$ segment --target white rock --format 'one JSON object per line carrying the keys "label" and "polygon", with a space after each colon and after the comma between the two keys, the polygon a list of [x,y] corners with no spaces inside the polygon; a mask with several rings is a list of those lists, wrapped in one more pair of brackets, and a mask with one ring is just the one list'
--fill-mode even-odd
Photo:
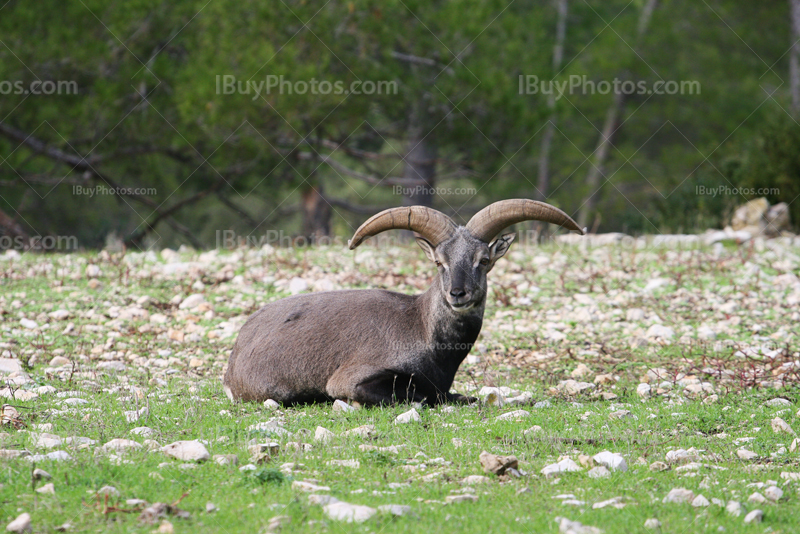
{"label": "white rock", "polygon": [[582,470],[573,460],[566,458],[556,463],[548,465],[541,469],[540,473],[548,477],[567,472],[576,472]]}
{"label": "white rock", "polygon": [[263,405],[266,409],[274,411],[280,408],[280,404],[276,401],[272,399],[266,399],[268,400],[264,401]]}
{"label": "white rock", "polygon": [[556,517],[555,520],[559,527],[559,532],[563,534],[602,534],[603,530],[596,527],[584,525],[577,521],[572,521],[562,517]]}
{"label": "white rock", "polygon": [[698,339],[705,340],[715,340],[717,336],[716,332],[708,326],[700,326],[697,330],[697,335]]}
{"label": "white rock", "polygon": [[409,515],[412,510],[410,506],[404,505],[390,504],[378,506],[378,510],[384,513],[388,513],[395,516],[402,516]]}
{"label": "white rock", "polygon": [[315,430],[314,440],[320,442],[324,443],[330,441],[335,435],[334,433],[318,425]]}
{"label": "white rock", "polygon": [[757,492],[752,493],[748,498],[748,502],[758,504],[762,504],[767,501],[766,500],[766,499],[761,493]]}
{"label": "white rock", "polygon": [[419,414],[415,408],[413,408],[408,411],[403,413],[396,417],[394,423],[397,424],[405,424],[413,422],[420,422],[421,418]]}
{"label": "white rock", "polygon": [[588,471],[587,474],[590,478],[600,478],[610,476],[611,473],[607,467],[601,465],[593,468]]}
{"label": "white rock", "polygon": [[771,407],[783,407],[790,406],[791,402],[786,399],[777,397],[779,398],[775,398],[768,400],[770,401],[765,402],[765,405]]}
{"label": "white rock", "polygon": [[506,404],[506,397],[500,388],[490,387],[484,387],[480,390],[479,394],[482,398],[483,403],[487,405],[501,407]]}
{"label": "white rock", "polygon": [[335,412],[352,412],[357,411],[355,407],[341,400],[338,399],[333,402],[332,411]]}
{"label": "white rock", "polygon": [[323,511],[331,520],[344,521],[348,523],[360,523],[366,521],[376,514],[377,510],[368,506],[356,505],[340,501],[338,502],[327,504],[323,506]]}
{"label": "white rock", "polygon": [[36,492],[42,494],[48,494],[53,495],[55,494],[54,485],[53,483],[48,483],[36,489]]}
{"label": "white rock", "polygon": [[643,309],[637,308],[631,308],[626,311],[626,321],[631,322],[636,322],[644,320],[646,315]]}
{"label": "white rock", "polygon": [[126,419],[128,423],[136,422],[141,418],[149,415],[149,409],[145,406],[138,410],[128,411],[124,411],[123,414]]}
{"label": "white rock", "polygon": [[771,426],[772,430],[776,433],[787,433],[791,435],[796,436],[795,431],[790,427],[786,421],[779,417],[775,417],[775,418],[771,420]]}
{"label": "white rock", "polygon": [[664,504],[669,503],[676,503],[680,504],[685,503],[689,503],[693,501],[695,497],[693,492],[684,488],[673,488],[662,501]]}
{"label": "white rock", "polygon": [[294,489],[310,493],[322,491],[330,491],[330,487],[318,485],[310,482],[304,481],[294,481],[292,484],[292,489]]}
{"label": "white rock", "polygon": [[745,516],[744,521],[745,524],[758,523],[762,522],[763,518],[763,511],[757,509],[750,512]]}
{"label": "white rock", "polygon": [[729,501],[725,507],[728,514],[735,516],[740,516],[742,512],[742,507],[740,502],[736,501]]}
{"label": "white rock", "polygon": [[196,307],[205,301],[204,295],[200,294],[193,294],[183,299],[179,306],[179,309],[192,309]]}
{"label": "white rock", "polygon": [[648,339],[660,338],[665,341],[671,341],[675,336],[675,332],[672,328],[664,326],[660,324],[652,324],[648,329],[645,335]]}
{"label": "white rock", "polygon": [[353,459],[335,459],[327,462],[327,465],[347,467],[349,468],[358,469],[360,466],[360,461]]}
{"label": "white rock", "polygon": [[111,440],[99,448],[105,452],[124,452],[132,450],[141,448],[143,446],[136,441],[125,439],[117,438]]}
{"label": "white rock", "polygon": [[646,383],[640,383],[637,387],[636,391],[639,396],[643,398],[649,398],[651,395],[651,386]]}
{"label": "white rock", "polygon": [[27,513],[23,513],[20,515],[10,523],[6,526],[6,531],[14,533],[24,533],[32,531],[31,520],[31,515]]}
{"label": "white rock", "polygon": [[158,432],[152,428],[146,427],[136,427],[130,430],[130,434],[138,435],[144,437],[150,437],[156,434]]}
{"label": "white rock", "polygon": [[758,458],[758,454],[752,451],[742,448],[737,450],[737,455],[740,459],[745,460],[752,460]]}
{"label": "white rock", "polygon": [[604,466],[611,470],[625,472],[628,468],[626,461],[620,454],[607,451],[603,451],[593,456],[593,459],[596,463]]}
{"label": "white rock", "polygon": [[376,429],[375,425],[368,424],[370,425],[363,425],[347,431],[342,434],[345,436],[357,436],[366,439],[373,437],[376,433]]}
{"label": "white rock", "polygon": [[53,434],[43,433],[38,436],[36,443],[36,448],[43,448],[48,449],[55,448],[61,446],[63,442],[62,438]]}
{"label": "white rock", "polygon": [[177,441],[163,447],[162,450],[166,455],[182,461],[204,461],[210,459],[210,454],[203,444],[196,440],[188,441]]}
{"label": "white rock", "polygon": [[782,498],[784,493],[783,490],[776,486],[770,486],[764,490],[764,494],[766,498],[772,501],[777,502]]}
{"label": "white rock", "polygon": [[646,529],[654,531],[659,530],[662,525],[660,521],[654,518],[650,518],[645,521],[644,526]]}
{"label": "white rock", "polygon": [[289,291],[294,295],[302,292],[307,290],[309,286],[308,282],[302,278],[296,277],[290,281],[289,286]]}
{"label": "white rock", "polygon": [[698,494],[691,502],[692,507],[705,507],[710,506],[711,503],[702,494]]}
{"label": "white rock", "polygon": [[690,450],[680,449],[666,452],[665,458],[668,463],[681,464],[700,461],[701,459],[699,454],[694,448],[688,449]]}
{"label": "white rock", "polygon": [[530,416],[530,412],[523,410],[515,410],[501,415],[496,417],[496,421],[507,421],[511,420],[522,419]]}
{"label": "white rock", "polygon": [[20,324],[25,328],[31,330],[37,329],[38,328],[38,324],[36,322],[26,318],[24,318],[20,320]]}

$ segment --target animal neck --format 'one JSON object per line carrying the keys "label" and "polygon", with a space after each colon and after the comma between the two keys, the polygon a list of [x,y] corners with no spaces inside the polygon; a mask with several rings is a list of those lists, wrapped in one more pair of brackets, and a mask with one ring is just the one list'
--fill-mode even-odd
{"label": "animal neck", "polygon": [[426,334],[429,342],[434,344],[458,346],[457,353],[463,353],[462,359],[466,356],[481,330],[485,305],[485,294],[480,302],[467,311],[458,312],[449,305],[444,295],[440,276],[437,274],[428,290],[419,296],[421,308],[430,320],[425,322],[428,326]]}

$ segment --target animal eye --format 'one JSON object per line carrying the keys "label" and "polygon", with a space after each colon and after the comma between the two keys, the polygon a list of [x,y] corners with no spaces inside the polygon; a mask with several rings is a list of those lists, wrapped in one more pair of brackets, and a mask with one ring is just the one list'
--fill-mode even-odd
{"label": "animal eye", "polygon": [[491,261],[487,258],[482,258],[479,263],[484,266],[489,264],[490,262]]}
{"label": "animal eye", "polygon": [[442,265],[442,263],[438,261],[435,262],[435,263],[437,267],[441,267]]}

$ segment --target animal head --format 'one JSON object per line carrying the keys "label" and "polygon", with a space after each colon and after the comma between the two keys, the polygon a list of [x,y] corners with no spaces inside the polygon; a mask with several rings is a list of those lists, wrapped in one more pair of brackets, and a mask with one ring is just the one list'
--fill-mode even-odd
{"label": "animal head", "polygon": [[499,235],[507,227],[526,220],[538,220],[553,223],[583,235],[581,228],[565,212],[545,203],[524,199],[516,199],[497,202],[481,210],[464,226],[458,226],[446,215],[436,210],[421,206],[394,208],[379,213],[362,224],[349,242],[350,249],[356,249],[366,238],[391,229],[404,229],[414,231],[417,235],[417,242],[431,262],[435,263],[440,275],[442,296],[454,312],[466,312],[482,304],[485,298],[487,289],[487,274],[495,264],[508,250],[515,237],[513,233]]}

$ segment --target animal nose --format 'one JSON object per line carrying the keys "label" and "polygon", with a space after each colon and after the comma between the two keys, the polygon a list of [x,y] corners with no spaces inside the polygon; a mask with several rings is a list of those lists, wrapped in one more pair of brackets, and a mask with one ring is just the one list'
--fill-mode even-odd
{"label": "animal nose", "polygon": [[466,295],[466,292],[462,289],[464,288],[454,288],[450,290],[451,297],[452,296],[458,298],[462,297]]}

